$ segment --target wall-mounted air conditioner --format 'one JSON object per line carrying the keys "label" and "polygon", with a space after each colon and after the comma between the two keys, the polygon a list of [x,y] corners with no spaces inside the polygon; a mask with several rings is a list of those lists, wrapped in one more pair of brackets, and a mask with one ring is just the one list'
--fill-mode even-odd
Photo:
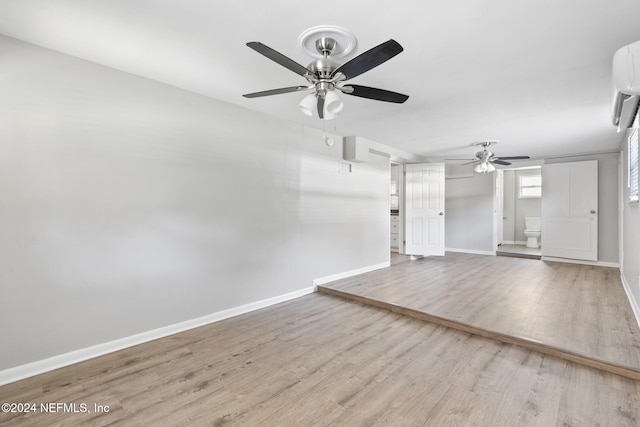
{"label": "wall-mounted air conditioner", "polygon": [[613,67],[612,72],[614,91],[612,110],[612,119],[613,125],[618,127],[618,131],[624,130],[630,127],[638,113],[638,109],[640,104],[640,40],[622,48],[615,52],[613,59]]}

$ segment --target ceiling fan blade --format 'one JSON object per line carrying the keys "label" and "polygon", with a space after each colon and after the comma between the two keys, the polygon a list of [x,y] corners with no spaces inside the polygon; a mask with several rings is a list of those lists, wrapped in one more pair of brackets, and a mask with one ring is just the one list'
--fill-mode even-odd
{"label": "ceiling fan blade", "polygon": [[313,86],[309,87],[307,86],[292,86],[294,87],[289,87],[257,92],[242,95],[247,98],[253,98],[267,96],[287,93],[301,91],[311,89],[313,88]]}
{"label": "ceiling fan blade", "polygon": [[449,161],[475,161],[479,159],[472,159],[464,158],[466,159],[458,158],[446,158],[442,160]]}
{"label": "ceiling fan blade", "polygon": [[259,42],[254,41],[246,43],[246,45],[261,54],[277,63],[299,75],[304,76],[307,74],[311,74],[310,70],[280,53],[269,47]]}
{"label": "ceiling fan blade", "polygon": [[357,56],[339,67],[333,72],[333,76],[337,75],[337,73],[341,73],[345,75],[346,79],[350,79],[370,70],[392,58],[403,51],[402,47],[399,43],[392,39],[387,41]]}
{"label": "ceiling fan blade", "polygon": [[324,109],[324,105],[325,101],[324,97],[320,96],[318,96],[318,101],[317,106],[319,118],[322,119],[324,118],[323,113]]}
{"label": "ceiling fan blade", "polygon": [[[404,103],[410,96],[386,90],[370,87],[350,84],[343,87],[343,93],[359,97],[382,101],[397,103]],[[350,88],[354,90],[349,90]]]}
{"label": "ceiling fan blade", "polygon": [[498,156],[500,157],[496,157],[496,159],[503,160],[517,160],[530,159],[530,157],[528,156],[506,156],[508,157]]}
{"label": "ceiling fan blade", "polygon": [[460,166],[472,164],[478,162],[482,161],[478,159],[475,160],[471,161],[470,161],[466,163],[464,163]]}
{"label": "ceiling fan blade", "polygon": [[500,159],[495,159],[489,160],[492,164],[493,163],[501,165],[511,165],[512,163],[504,161]]}

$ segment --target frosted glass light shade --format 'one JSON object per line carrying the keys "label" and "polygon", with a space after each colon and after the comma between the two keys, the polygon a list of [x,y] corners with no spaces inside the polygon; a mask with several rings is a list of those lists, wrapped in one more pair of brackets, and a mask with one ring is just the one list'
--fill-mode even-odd
{"label": "frosted glass light shade", "polygon": [[486,166],[484,162],[481,162],[474,167],[474,172],[479,173],[486,173]]}
{"label": "frosted glass light shade", "polygon": [[490,163],[485,161],[483,161],[474,167],[474,171],[477,173],[486,173],[495,171],[495,167]]}
{"label": "frosted glass light shade", "polygon": [[325,117],[327,113],[335,115],[343,109],[344,105],[343,103],[335,92],[336,91],[328,91],[325,97],[324,111]]}
{"label": "frosted glass light shade", "polygon": [[299,108],[304,114],[308,116],[312,116],[317,104],[315,94],[310,94],[306,96],[305,96],[299,104]]}

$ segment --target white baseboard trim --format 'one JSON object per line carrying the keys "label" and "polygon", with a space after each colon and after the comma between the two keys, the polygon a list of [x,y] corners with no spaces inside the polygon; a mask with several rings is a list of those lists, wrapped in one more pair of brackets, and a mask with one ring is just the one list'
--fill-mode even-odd
{"label": "white baseboard trim", "polygon": [[621,270],[620,274],[622,283],[626,294],[639,327],[640,327],[640,304],[635,298],[632,292],[631,293],[631,288],[623,272]]}
{"label": "white baseboard trim", "polygon": [[447,248],[446,247],[445,252],[454,252],[465,253],[483,255],[491,255],[495,256],[497,252],[493,251],[485,251],[475,250],[465,249],[451,248]]}
{"label": "white baseboard trim", "polygon": [[314,290],[317,286],[321,285],[338,280],[362,274],[390,266],[390,261],[385,262],[365,267],[331,275],[319,278],[313,280]]}
{"label": "white baseboard trim", "polygon": [[304,296],[314,292],[316,287],[308,287],[293,292],[221,311],[197,318],[123,338],[77,350],[38,361],[0,371],[0,386],[90,359],[140,344],[226,319]]}
{"label": "white baseboard trim", "polygon": [[610,267],[617,268],[621,267],[619,263],[600,261],[592,261],[572,259],[543,256],[541,258],[542,261],[561,262],[568,263],[589,265],[605,267]]}

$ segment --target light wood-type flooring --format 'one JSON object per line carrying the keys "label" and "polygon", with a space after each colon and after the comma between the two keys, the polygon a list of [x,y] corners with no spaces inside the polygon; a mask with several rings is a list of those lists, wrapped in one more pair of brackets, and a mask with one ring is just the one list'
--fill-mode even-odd
{"label": "light wood-type flooring", "polygon": [[[36,413],[0,413],[0,426],[83,426],[87,425],[160,426],[619,426],[637,426],[640,422],[640,381],[572,362],[545,353],[379,308],[317,292],[291,301],[208,325],[0,387],[0,402],[36,403]],[[433,294],[432,306],[469,321],[488,322],[491,317],[498,324],[534,322],[538,331],[556,339],[564,335],[572,342],[586,341],[582,348],[598,347],[588,331],[605,330],[615,351],[625,353],[623,342],[635,343],[637,334],[616,289],[615,270],[521,259],[449,254],[445,257],[396,262],[392,267],[330,284],[344,287],[367,283],[366,289],[383,292],[382,282],[387,282],[387,295],[391,300],[410,288]],[[80,411],[86,403],[87,413],[42,413],[40,403],[75,404]],[[428,299],[420,293],[402,296],[406,302],[426,304]],[[94,404],[109,408],[109,412],[95,413]],[[460,265],[447,274],[446,264]],[[479,286],[491,282],[498,288]]]}
{"label": "light wood-type flooring", "polygon": [[[640,382],[532,351],[339,298],[318,293],[128,349],[1,387],[0,402],[53,402],[86,404],[91,413],[58,413],[0,414],[0,426],[83,426],[87,425],[164,426],[570,426],[636,426],[639,420]],[[110,407],[108,413],[93,413],[94,404]]]}
{"label": "light wood-type flooring", "polygon": [[619,270],[614,268],[523,259],[447,252],[446,257],[432,257],[396,263],[392,267],[337,281],[324,285],[322,291],[356,300],[503,341],[518,344],[625,375],[640,380],[640,331],[621,282]]}

